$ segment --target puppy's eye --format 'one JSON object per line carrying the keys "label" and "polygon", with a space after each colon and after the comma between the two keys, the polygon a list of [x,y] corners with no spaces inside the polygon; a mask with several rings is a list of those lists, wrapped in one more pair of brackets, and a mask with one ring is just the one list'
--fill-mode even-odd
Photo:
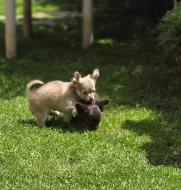
{"label": "puppy's eye", "polygon": [[88,93],[85,91],[82,93],[85,95]]}

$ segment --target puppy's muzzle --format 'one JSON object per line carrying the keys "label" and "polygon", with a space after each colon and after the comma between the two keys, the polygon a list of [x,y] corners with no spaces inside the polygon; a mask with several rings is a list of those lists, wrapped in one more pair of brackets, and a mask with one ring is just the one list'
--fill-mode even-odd
{"label": "puppy's muzzle", "polygon": [[89,93],[87,97],[88,101],[91,101],[91,103],[94,99],[94,93],[90,93],[90,95]]}

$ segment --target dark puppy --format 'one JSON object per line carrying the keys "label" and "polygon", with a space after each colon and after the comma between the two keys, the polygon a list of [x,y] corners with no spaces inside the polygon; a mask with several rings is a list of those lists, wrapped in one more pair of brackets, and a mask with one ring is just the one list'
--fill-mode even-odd
{"label": "dark puppy", "polygon": [[108,100],[98,101],[98,100],[96,101],[91,102],[93,103],[83,102],[77,102],[75,105],[76,108],[78,112],[78,115],[76,117],[72,117],[72,121],[71,119],[72,124],[78,125],[82,125],[86,126],[89,130],[95,130],[97,129],[101,119],[101,112],[103,111],[103,107],[108,104]]}

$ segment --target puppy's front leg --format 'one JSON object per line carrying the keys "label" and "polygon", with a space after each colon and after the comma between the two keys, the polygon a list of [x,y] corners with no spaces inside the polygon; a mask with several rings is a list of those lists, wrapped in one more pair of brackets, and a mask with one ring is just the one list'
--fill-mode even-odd
{"label": "puppy's front leg", "polygon": [[71,118],[73,116],[74,117],[78,114],[77,110],[75,106],[75,103],[78,102],[74,100],[70,100],[68,101],[67,112],[71,113]]}
{"label": "puppy's front leg", "polygon": [[75,107],[72,111],[72,116],[75,117],[76,117],[78,113],[76,108]]}
{"label": "puppy's front leg", "polygon": [[77,116],[78,112],[76,108],[72,108],[71,111],[72,112],[65,113],[64,116],[64,120],[69,123],[71,122],[72,116],[75,117]]}

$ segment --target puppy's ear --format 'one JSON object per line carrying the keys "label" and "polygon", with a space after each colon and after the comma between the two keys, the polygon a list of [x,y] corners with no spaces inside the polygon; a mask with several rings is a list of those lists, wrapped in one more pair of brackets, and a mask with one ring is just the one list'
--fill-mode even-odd
{"label": "puppy's ear", "polygon": [[107,105],[109,102],[110,101],[106,99],[100,102],[102,105]]}
{"label": "puppy's ear", "polygon": [[99,76],[99,71],[100,70],[96,69],[92,72],[94,73],[90,76],[94,81],[96,84],[96,81]]}
{"label": "puppy's ear", "polygon": [[96,103],[99,107],[102,113],[103,110],[103,107],[109,103],[109,100],[106,99],[102,101],[96,101]]}
{"label": "puppy's ear", "polygon": [[88,107],[84,104],[80,103],[76,103],[75,106],[78,112],[79,113],[84,114],[88,112]]}
{"label": "puppy's ear", "polygon": [[80,73],[76,71],[76,73],[75,71],[73,75],[72,82],[75,84],[79,84],[80,83],[80,79],[81,77]]}

